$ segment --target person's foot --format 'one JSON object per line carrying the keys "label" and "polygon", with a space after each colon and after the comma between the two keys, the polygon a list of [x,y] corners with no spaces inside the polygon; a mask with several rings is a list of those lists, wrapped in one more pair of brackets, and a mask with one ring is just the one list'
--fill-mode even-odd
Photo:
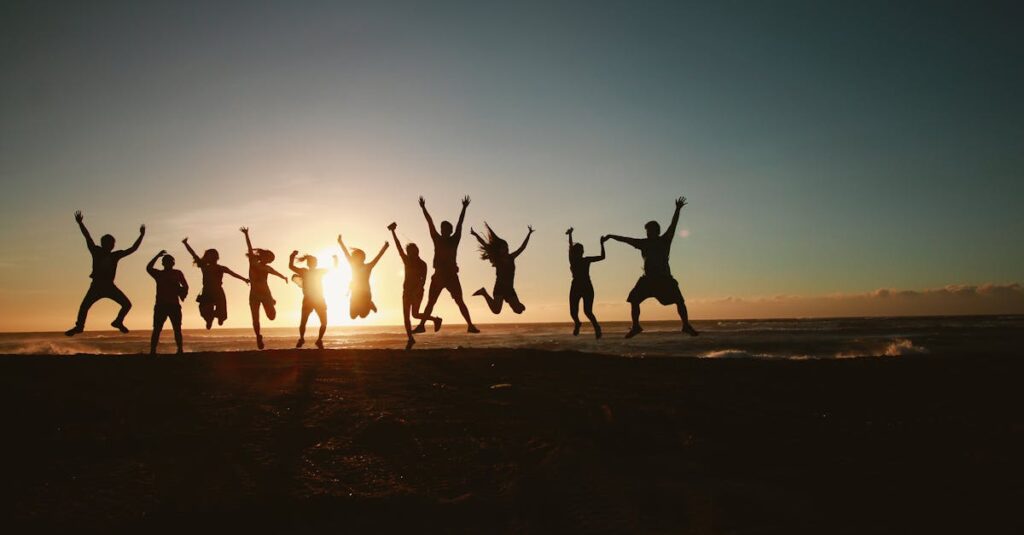
{"label": "person's foot", "polygon": [[699,336],[699,332],[695,330],[689,322],[685,322],[682,328],[682,332],[690,335],[691,336]]}
{"label": "person's foot", "polygon": [[636,325],[638,326],[633,326],[627,333],[624,338],[631,338],[644,331],[643,330],[640,326]]}
{"label": "person's foot", "polygon": [[183,353],[182,347],[181,349],[180,347],[176,349],[176,355],[182,355]]}
{"label": "person's foot", "polygon": [[129,333],[129,331],[123,323],[123,322],[115,320],[115,321],[111,323],[112,328],[113,327],[122,333],[125,334]]}
{"label": "person's foot", "polygon": [[264,345],[263,339],[262,335],[256,335],[256,340],[258,349],[263,350],[265,346]]}
{"label": "person's foot", "polygon": [[224,324],[225,318],[219,318],[217,319],[218,325],[222,326]]}
{"label": "person's foot", "polygon": [[211,330],[213,321],[211,318],[210,320],[206,320],[205,326],[206,330]]}
{"label": "person's foot", "polygon": [[405,350],[411,350],[414,344],[415,344],[415,339],[410,336],[407,341],[407,343],[405,347]]}
{"label": "person's foot", "polygon": [[315,343],[315,346],[319,349],[324,349],[324,345],[322,339],[317,339]]}
{"label": "person's foot", "polygon": [[440,317],[436,317],[433,319],[434,327],[434,332],[438,332],[441,328],[442,324],[442,318]]}
{"label": "person's foot", "polygon": [[484,288],[480,288],[471,295],[476,296],[482,296],[486,294],[486,289]]}
{"label": "person's foot", "polygon": [[470,324],[467,328],[467,332],[470,333],[480,333],[480,330],[474,325]]}
{"label": "person's foot", "polygon": [[83,329],[81,327],[75,326],[70,329],[66,330],[64,334],[69,337],[75,336],[77,334],[83,333]]}
{"label": "person's foot", "polygon": [[574,323],[573,332],[573,336],[578,336],[580,331],[581,326],[581,322],[576,322]]}
{"label": "person's foot", "polygon": [[594,330],[595,338],[599,340],[602,336],[602,330],[600,326],[596,324],[594,326]]}
{"label": "person's foot", "polygon": [[304,339],[303,338],[299,338],[297,342],[295,347],[298,348],[299,348],[303,347],[304,343]]}
{"label": "person's foot", "polygon": [[154,357],[157,356],[157,352],[155,348],[150,350],[149,355],[150,357]]}
{"label": "person's foot", "polygon": [[424,333],[426,332],[426,328],[425,328],[424,324],[421,323],[414,329],[412,331],[413,334]]}

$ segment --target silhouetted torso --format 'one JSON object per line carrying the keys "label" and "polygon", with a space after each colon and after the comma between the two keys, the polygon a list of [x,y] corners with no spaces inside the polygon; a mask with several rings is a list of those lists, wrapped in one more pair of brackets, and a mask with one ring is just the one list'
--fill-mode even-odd
{"label": "silhouetted torso", "polygon": [[645,276],[652,276],[656,277],[667,276],[671,276],[669,264],[669,255],[672,239],[671,235],[666,234],[655,238],[646,238],[640,241],[639,246],[643,259],[643,268]]}
{"label": "silhouetted torso", "polygon": [[264,265],[261,264],[254,259],[250,259],[249,274],[251,293],[262,294],[270,292],[268,281],[268,277],[269,273]]}
{"label": "silhouetted torso", "polygon": [[185,284],[185,279],[183,274],[180,270],[174,269],[169,270],[152,270],[150,273],[156,282],[156,304],[162,306],[180,306],[179,301],[181,287]]}
{"label": "silhouetted torso", "polygon": [[590,280],[590,266],[593,261],[592,259],[586,257],[582,257],[577,259],[570,259],[570,269],[573,279],[581,281]]}
{"label": "silhouetted torso", "polygon": [[405,267],[405,276],[403,288],[408,291],[421,291],[425,284],[427,269],[426,263],[420,258],[407,257],[404,263]]}
{"label": "silhouetted torso", "polygon": [[327,271],[326,269],[320,269],[298,268],[301,281],[304,298],[313,301],[324,301],[322,282],[323,277]]}
{"label": "silhouetted torso", "polygon": [[433,267],[436,272],[445,273],[458,273],[458,268],[456,259],[458,246],[460,241],[460,236],[454,235],[447,237],[439,235],[434,238],[434,249]]}
{"label": "silhouetted torso", "polygon": [[108,251],[98,246],[92,246],[90,250],[92,257],[92,272],[90,276],[97,283],[113,284],[115,278],[118,262],[126,255],[124,251]]}
{"label": "silhouetted torso", "polygon": [[511,289],[513,287],[515,274],[515,266],[514,259],[510,256],[505,256],[505,257],[497,261],[494,265],[496,272],[496,280],[495,284],[497,288],[507,288]]}
{"label": "silhouetted torso", "polygon": [[370,277],[372,269],[372,265],[358,261],[350,261],[351,274],[350,289],[353,293],[364,291],[369,291],[370,283]]}
{"label": "silhouetted torso", "polygon": [[208,289],[221,288],[226,267],[216,264],[202,264],[201,267],[203,287]]}

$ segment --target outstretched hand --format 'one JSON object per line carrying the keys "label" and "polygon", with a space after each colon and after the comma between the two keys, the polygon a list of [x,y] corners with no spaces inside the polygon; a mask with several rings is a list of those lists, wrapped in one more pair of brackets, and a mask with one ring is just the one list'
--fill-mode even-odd
{"label": "outstretched hand", "polygon": [[159,257],[161,257],[167,254],[167,251],[165,250],[160,250],[156,256]]}
{"label": "outstretched hand", "polygon": [[601,235],[600,242],[603,243],[604,243],[610,239],[610,236],[606,235],[602,236]]}
{"label": "outstretched hand", "polygon": [[425,203],[426,205],[425,198],[422,196],[420,196],[419,199],[419,206],[420,204],[421,208],[425,208]]}
{"label": "outstretched hand", "polygon": [[343,244],[343,241],[342,236],[340,233],[337,237],[337,241],[339,244],[339,245]]}
{"label": "outstretched hand", "polygon": [[685,196],[681,196],[676,199],[675,203],[676,209],[680,209],[687,204],[687,200]]}
{"label": "outstretched hand", "polygon": [[395,231],[397,227],[397,223],[393,222],[387,226],[387,227],[389,231]]}
{"label": "outstretched hand", "polygon": [[532,226],[533,225],[528,225],[528,234],[533,234],[531,233],[535,232]]}
{"label": "outstretched hand", "polygon": [[290,258],[295,258],[299,253],[299,251],[295,250],[293,250],[290,255]]}
{"label": "outstretched hand", "polygon": [[462,200],[462,205],[464,208],[469,206],[468,205],[470,204],[471,200],[469,196],[467,194]]}
{"label": "outstretched hand", "polygon": [[84,221],[84,217],[83,213],[79,210],[77,210],[74,215],[75,217],[76,222],[81,223]]}
{"label": "outstretched hand", "polygon": [[146,229],[146,228],[145,224],[141,224],[139,230],[140,235],[145,235]]}
{"label": "outstretched hand", "polygon": [[242,233],[247,235],[249,231],[249,228],[244,226],[239,229]]}
{"label": "outstretched hand", "polygon": [[187,245],[188,243],[188,237],[185,237],[182,241],[182,243]]}
{"label": "outstretched hand", "polygon": [[571,227],[565,232],[566,235],[570,235],[571,236],[574,231],[574,229],[575,228]]}

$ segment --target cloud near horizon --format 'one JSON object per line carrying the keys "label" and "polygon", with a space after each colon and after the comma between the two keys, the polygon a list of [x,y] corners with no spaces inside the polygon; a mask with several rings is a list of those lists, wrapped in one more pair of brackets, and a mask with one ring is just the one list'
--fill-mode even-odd
{"label": "cloud near horizon", "polygon": [[1024,287],[1019,283],[1001,284],[987,283],[980,285],[950,285],[940,288],[920,290],[905,290],[885,288],[866,293],[811,296],[783,295],[753,298],[730,297],[714,299],[695,299],[688,302],[695,317],[717,318],[766,317],[943,315],[1006,314],[1024,314]]}

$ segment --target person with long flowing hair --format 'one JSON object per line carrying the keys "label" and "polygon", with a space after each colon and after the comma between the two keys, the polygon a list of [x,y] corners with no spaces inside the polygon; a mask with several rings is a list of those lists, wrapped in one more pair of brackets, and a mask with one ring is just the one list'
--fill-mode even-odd
{"label": "person with long flowing hair", "polygon": [[507,303],[510,309],[517,314],[522,314],[526,307],[520,301],[514,286],[515,270],[515,260],[525,249],[534,230],[532,226],[528,226],[528,232],[520,247],[510,253],[508,243],[497,235],[489,225],[485,223],[487,238],[483,238],[471,228],[470,232],[478,241],[481,258],[490,262],[496,271],[496,279],[491,296],[485,288],[481,288],[472,295],[483,297],[491,311],[495,314],[500,313],[503,303]]}
{"label": "person with long flowing hair", "polygon": [[[328,273],[327,269],[318,268],[318,259],[312,255],[305,255],[297,259],[306,263],[306,268],[296,267],[295,262],[299,252],[294,250],[289,256],[289,269],[294,272],[293,279],[302,288],[303,296],[299,329],[299,338],[296,344],[296,348],[300,348],[305,344],[304,336],[308,319],[311,313],[316,312],[320,322],[318,337],[315,343],[317,348],[323,349],[323,338],[325,334],[328,320],[327,312],[327,306],[323,291],[322,279]],[[335,270],[338,266],[338,258],[334,255],[333,260]]]}
{"label": "person with long flowing hair", "polygon": [[569,261],[572,278],[569,297],[570,307],[570,315],[574,324],[573,335],[578,337],[580,330],[579,307],[582,300],[584,313],[593,326],[595,338],[601,339],[602,331],[597,319],[593,312],[594,298],[595,294],[590,275],[590,264],[606,259],[605,243],[609,238],[605,236],[601,237],[600,242],[601,251],[599,256],[584,256],[584,246],[580,243],[573,241],[573,228],[569,228],[566,232],[569,244]]}
{"label": "person with long flowing hair", "polygon": [[261,332],[260,317],[261,306],[269,321],[276,319],[276,302],[271,293],[268,282],[269,274],[280,278],[288,284],[288,279],[269,264],[275,260],[275,254],[270,250],[253,247],[247,226],[239,229],[245,237],[249,267],[249,278],[251,282],[249,300],[253,328],[256,336],[257,347],[262,350],[265,346]]}
{"label": "person with long flowing hair", "polygon": [[202,271],[202,291],[197,297],[200,315],[204,319],[207,330],[211,329],[215,319],[220,326],[227,319],[228,315],[226,296],[223,287],[223,276],[227,274],[248,284],[251,280],[236,273],[226,266],[219,264],[219,252],[215,249],[206,249],[202,257],[198,256],[189,243],[187,236],[182,242],[192,257],[195,265]]}

